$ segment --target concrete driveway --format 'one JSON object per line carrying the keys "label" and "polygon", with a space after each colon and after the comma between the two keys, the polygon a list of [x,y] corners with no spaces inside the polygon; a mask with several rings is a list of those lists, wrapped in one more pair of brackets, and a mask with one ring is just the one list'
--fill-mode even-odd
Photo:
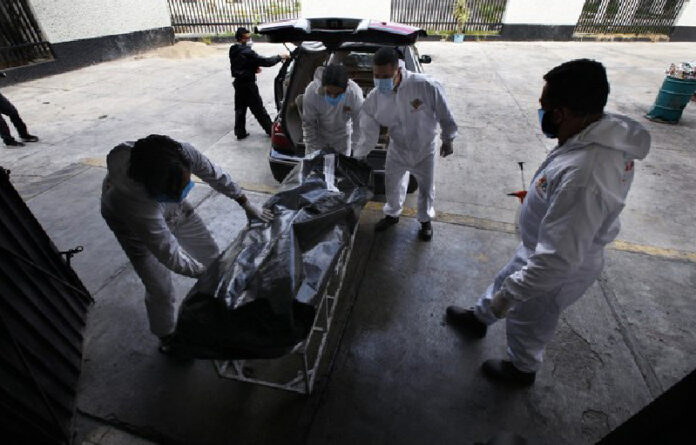
{"label": "concrete driveway", "polygon": [[[85,335],[83,373],[78,391],[77,442],[114,443],[151,441],[177,443],[469,443],[486,440],[498,430],[515,431],[537,444],[593,443],[696,367],[696,306],[692,297],[696,282],[696,230],[694,226],[696,191],[696,105],[688,105],[679,126],[663,125],[644,120],[670,63],[693,59],[692,44],[670,43],[422,43],[417,46],[434,60],[425,70],[443,83],[461,130],[453,156],[438,163],[435,238],[429,245],[416,241],[417,222],[409,217],[388,233],[375,238],[370,225],[380,217],[378,202],[368,205],[361,224],[357,260],[317,390],[310,398],[219,379],[210,362],[175,363],[156,353],[156,339],[147,331],[141,284],[99,213],[99,191],[106,153],[117,143],[157,132],[190,142],[232,174],[260,204],[277,188],[267,163],[269,141],[250,116],[248,127],[252,137],[238,143],[232,132],[234,113],[226,45],[186,51],[153,52],[1,89],[42,141],[17,150],[0,148],[0,165],[11,170],[13,181],[60,250],[82,244],[86,251],[73,260],[74,267],[96,300]],[[612,89],[607,111],[626,114],[643,123],[653,136],[652,153],[639,164],[618,241],[609,248],[606,269],[584,298],[565,313],[534,387],[520,392],[499,388],[483,379],[478,370],[483,360],[504,355],[504,325],[494,327],[487,338],[475,343],[444,326],[442,315],[448,303],[472,304],[507,259],[517,243],[514,231],[515,200],[504,195],[521,187],[517,162],[526,161],[527,181],[552,145],[540,132],[536,110],[545,72],[564,61],[581,57],[594,58],[606,64]],[[191,197],[221,246],[228,245],[245,222],[239,207],[200,184]],[[263,70],[258,81],[267,108],[273,114],[272,84],[277,68]],[[279,45],[256,44],[257,51],[269,55],[285,50]],[[181,299],[193,281],[177,277]]]}

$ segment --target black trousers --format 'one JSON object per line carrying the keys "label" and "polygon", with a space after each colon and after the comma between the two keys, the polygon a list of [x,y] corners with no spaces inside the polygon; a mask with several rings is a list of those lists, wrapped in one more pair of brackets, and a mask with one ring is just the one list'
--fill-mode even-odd
{"label": "black trousers", "polygon": [[246,113],[248,107],[266,133],[270,136],[271,130],[272,122],[264,106],[259,93],[258,87],[255,81],[237,81],[235,80],[233,84],[235,89],[235,123],[234,132],[237,137],[246,135]]}
{"label": "black trousers", "polygon": [[[20,135],[20,137],[26,137],[28,134],[27,127],[20,117],[17,110],[9,100],[0,93],[0,114],[8,116]],[[0,116],[0,137],[6,142],[14,140],[14,139],[7,124],[2,116]]]}

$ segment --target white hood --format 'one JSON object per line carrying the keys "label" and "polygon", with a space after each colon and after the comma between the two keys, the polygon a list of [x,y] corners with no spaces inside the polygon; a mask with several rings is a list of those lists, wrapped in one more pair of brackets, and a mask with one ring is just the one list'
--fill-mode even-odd
{"label": "white hood", "polygon": [[576,142],[583,145],[590,144],[594,144],[620,151],[626,153],[628,159],[635,159],[642,160],[647,156],[651,143],[651,137],[648,131],[639,123],[634,120],[624,116],[613,114],[606,114],[603,118],[591,125],[577,136]]}

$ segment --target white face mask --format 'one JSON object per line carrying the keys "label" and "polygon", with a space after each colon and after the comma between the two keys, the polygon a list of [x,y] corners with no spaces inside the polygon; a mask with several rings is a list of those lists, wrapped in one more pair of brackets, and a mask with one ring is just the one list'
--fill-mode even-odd
{"label": "white face mask", "polygon": [[246,46],[251,47],[253,44],[254,43],[252,39],[250,39],[246,42]]}

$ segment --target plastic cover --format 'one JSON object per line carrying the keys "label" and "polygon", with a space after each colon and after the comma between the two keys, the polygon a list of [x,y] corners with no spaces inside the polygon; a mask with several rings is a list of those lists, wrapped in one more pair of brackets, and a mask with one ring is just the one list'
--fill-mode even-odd
{"label": "plastic cover", "polygon": [[195,358],[225,360],[281,357],[308,335],[324,290],[342,252],[348,247],[363,207],[372,198],[370,166],[346,156],[320,153],[302,162],[286,178],[280,192],[271,197],[263,206],[273,210],[276,218],[270,223],[258,222],[248,225],[211,265],[189,292],[180,308],[172,345],[178,355]]}

